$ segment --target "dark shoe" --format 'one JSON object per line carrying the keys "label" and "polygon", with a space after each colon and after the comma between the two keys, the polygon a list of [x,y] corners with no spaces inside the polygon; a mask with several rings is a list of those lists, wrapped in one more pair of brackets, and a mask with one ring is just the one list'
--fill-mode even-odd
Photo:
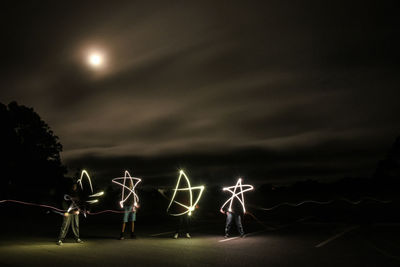
{"label": "dark shoe", "polygon": [[59,246],[62,246],[63,244],[62,240],[59,240],[55,243]]}
{"label": "dark shoe", "polygon": [[125,234],[121,233],[119,239],[120,240],[124,240],[124,235]]}
{"label": "dark shoe", "polygon": [[225,234],[224,238],[226,238],[226,239],[230,237],[228,234]]}
{"label": "dark shoe", "polygon": [[83,241],[82,240],[78,238],[77,240],[76,238],[76,243],[83,243]]}
{"label": "dark shoe", "polygon": [[132,239],[136,239],[136,235],[133,233],[131,233],[131,237]]}
{"label": "dark shoe", "polygon": [[243,238],[245,237],[245,234],[241,234],[240,237]]}

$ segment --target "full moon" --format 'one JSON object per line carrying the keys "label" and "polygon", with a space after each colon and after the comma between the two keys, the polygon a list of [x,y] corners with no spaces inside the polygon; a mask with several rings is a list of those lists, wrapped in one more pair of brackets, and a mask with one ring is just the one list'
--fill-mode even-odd
{"label": "full moon", "polygon": [[89,55],[87,59],[89,65],[96,68],[102,66],[103,64],[103,56],[101,54],[97,53],[93,53],[89,54]]}

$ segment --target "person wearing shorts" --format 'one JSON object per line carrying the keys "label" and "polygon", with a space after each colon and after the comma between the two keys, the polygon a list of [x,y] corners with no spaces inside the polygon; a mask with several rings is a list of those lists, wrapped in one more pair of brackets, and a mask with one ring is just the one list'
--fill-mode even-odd
{"label": "person wearing shorts", "polygon": [[137,203],[135,207],[134,201],[134,197],[133,194],[125,201],[124,206],[123,222],[121,231],[119,239],[122,240],[124,239],[124,233],[126,228],[126,224],[131,221],[131,235],[130,233],[131,238],[135,239],[136,237],[135,233],[134,232],[135,228],[136,214],[137,209],[139,206]]}

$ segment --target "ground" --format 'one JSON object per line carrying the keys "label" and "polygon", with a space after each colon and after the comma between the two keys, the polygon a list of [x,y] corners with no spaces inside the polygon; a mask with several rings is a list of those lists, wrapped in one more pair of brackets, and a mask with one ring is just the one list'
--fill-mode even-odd
{"label": "ground", "polygon": [[379,223],[366,224],[326,223],[317,222],[311,218],[303,218],[285,223],[249,220],[245,221],[245,229],[247,233],[245,238],[234,237],[227,239],[223,239],[223,217],[213,221],[197,221],[193,223],[192,239],[180,238],[176,240],[171,238],[174,231],[173,222],[158,224],[156,220],[145,222],[138,221],[136,227],[138,239],[118,240],[119,224],[119,215],[94,216],[86,219],[81,217],[81,234],[84,244],[76,244],[71,236],[61,247],[55,244],[58,229],[61,223],[61,216],[54,214],[40,216],[41,219],[17,220],[13,217],[2,221],[0,248],[0,266],[124,266],[128,265],[145,266],[305,266],[361,266],[400,266],[400,225]]}

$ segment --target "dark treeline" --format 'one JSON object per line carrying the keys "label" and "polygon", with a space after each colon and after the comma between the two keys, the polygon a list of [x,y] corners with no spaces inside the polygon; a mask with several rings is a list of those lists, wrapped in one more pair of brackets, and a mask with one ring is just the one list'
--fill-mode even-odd
{"label": "dark treeline", "polygon": [[11,102],[8,106],[0,103],[0,121],[1,125],[0,138],[1,147],[0,154],[1,173],[0,184],[0,194],[2,199],[7,198],[17,198],[23,200],[42,200],[54,196],[58,187],[63,184],[66,171],[66,167],[62,165],[60,157],[62,146],[57,137],[50,128],[33,109],[20,105],[15,102]]}

